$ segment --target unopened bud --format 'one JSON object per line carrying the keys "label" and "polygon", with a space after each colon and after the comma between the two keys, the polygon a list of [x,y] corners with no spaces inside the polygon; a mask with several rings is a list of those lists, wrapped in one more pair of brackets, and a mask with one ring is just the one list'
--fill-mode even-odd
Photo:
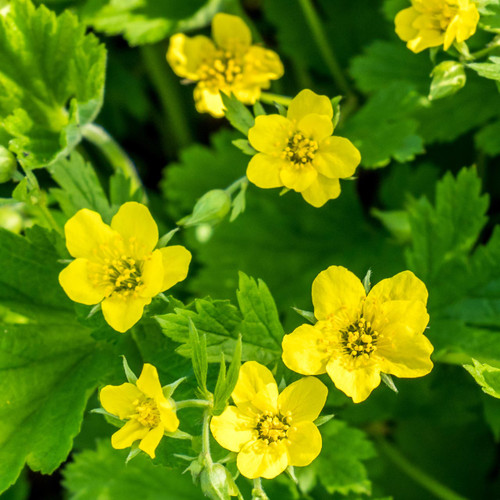
{"label": "unopened bud", "polygon": [[17,168],[16,160],[12,153],[2,146],[0,146],[0,183],[4,183],[9,181],[12,177]]}
{"label": "unopened bud", "polygon": [[217,500],[224,499],[228,499],[232,496],[238,496],[238,491],[231,474],[222,464],[216,463],[203,469],[201,476],[201,487],[204,494],[211,499]]}
{"label": "unopened bud", "polygon": [[218,224],[229,213],[231,206],[231,198],[226,191],[220,189],[216,189],[207,192],[198,200],[194,207],[192,214],[182,219],[179,224],[187,227],[205,223]]}
{"label": "unopened bud", "polygon": [[462,88],[463,88],[466,82],[466,77],[463,64],[456,61],[445,61],[435,66],[431,74],[432,78],[433,77],[430,88],[429,99],[434,100],[449,96],[454,94]]}

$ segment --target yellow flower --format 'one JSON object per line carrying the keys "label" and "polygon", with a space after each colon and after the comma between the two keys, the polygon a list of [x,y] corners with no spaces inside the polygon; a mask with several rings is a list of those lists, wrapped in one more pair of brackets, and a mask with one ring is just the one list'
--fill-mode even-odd
{"label": "yellow flower", "polygon": [[252,158],[247,169],[247,178],[260,188],[272,188],[284,186],[301,193],[305,201],[316,207],[320,207],[330,199],[338,198],[340,191],[339,178],[346,178],[352,176],[361,159],[359,152],[348,139],[332,135],[334,127],[332,122],[333,112],[331,101],[325,96],[320,96],[309,90],[302,90],[290,103],[286,117],[279,115],[264,115],[256,117],[255,124],[249,131],[248,137],[251,144],[259,153]]}
{"label": "yellow flower", "polygon": [[212,23],[212,35],[214,42],[207,37],[199,35],[191,38],[179,33],[171,37],[166,59],[178,76],[198,83],[194,91],[195,104],[199,113],[207,112],[216,117],[224,117],[224,109],[220,91],[228,95],[233,93],[237,99],[246,104],[254,104],[260,96],[261,90],[269,88],[271,80],[279,79],[284,73],[283,66],[277,53],[252,44],[251,32],[243,20],[236,16],[220,13],[214,16]]}
{"label": "yellow flower", "polygon": [[75,259],[59,274],[59,282],[71,300],[88,305],[102,303],[104,318],[111,327],[120,332],[125,332],[141,319],[145,305],[150,303],[153,297],[186,278],[191,257],[190,251],[181,246],[173,246],[154,250],[158,241],[158,228],[147,207],[135,202],[128,202],[121,206],[118,212],[113,218],[110,226],[104,223],[99,213],[86,209],[79,210],[65,225],[66,244],[69,252]]}
{"label": "yellow flower", "polygon": [[433,367],[430,357],[434,347],[423,334],[429,319],[426,307],[428,293],[424,284],[411,271],[404,271],[375,285],[367,296],[361,281],[352,273],[341,266],[331,266],[317,276],[313,283],[312,294],[315,315],[318,321],[315,325],[302,325],[283,339],[283,360],[286,366],[292,370],[305,375],[317,375],[327,372],[337,388],[352,398],[355,403],[365,400],[380,383],[380,372],[407,378],[425,376]]}
{"label": "yellow flower", "polygon": [[277,385],[271,372],[264,366],[254,361],[249,361],[242,365],[237,384],[231,396],[237,406],[228,406],[220,416],[213,417],[210,425],[213,436],[222,447],[238,453],[237,466],[242,475],[251,479],[262,477],[269,479],[277,476],[289,466],[305,466],[311,463],[320,453],[322,445],[321,433],[313,422],[319,415],[326,401],[327,387],[315,377],[307,377],[291,384],[279,394]]}
{"label": "yellow flower", "polygon": [[135,441],[140,440],[138,448],[147,453],[151,458],[155,458],[155,451],[165,432],[175,432],[179,426],[179,421],[176,415],[174,400],[165,397],[161,386],[156,368],[150,364],[144,364],[142,372],[135,385],[128,382],[118,386],[107,385],[100,391],[100,399],[102,406],[106,411],[122,420],[126,420],[125,425],[112,435],[111,442],[114,449],[123,449],[131,446]]}
{"label": "yellow flower", "polygon": [[412,0],[412,6],[399,12],[395,19],[396,33],[402,40],[407,42],[407,47],[415,53],[421,52],[427,48],[443,45],[446,51],[455,40],[460,43],[468,39],[475,33],[479,18],[479,14],[475,4],[472,0]]}

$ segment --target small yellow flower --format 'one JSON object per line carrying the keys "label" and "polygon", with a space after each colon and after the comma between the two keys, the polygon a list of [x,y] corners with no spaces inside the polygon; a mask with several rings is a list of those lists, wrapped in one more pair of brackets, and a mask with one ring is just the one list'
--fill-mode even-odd
{"label": "small yellow flower", "polygon": [[352,273],[341,266],[331,266],[317,276],[313,283],[312,294],[315,315],[318,321],[314,326],[305,324],[283,338],[283,360],[286,366],[292,370],[305,375],[317,375],[327,372],[337,388],[352,398],[355,403],[364,401],[380,383],[380,372],[406,378],[420,377],[429,373],[433,366],[430,356],[434,348],[423,333],[430,319],[426,309],[428,294],[425,284],[409,271],[404,271],[375,285],[367,296],[361,281]]}
{"label": "small yellow flower", "polygon": [[147,453],[151,458],[155,458],[155,451],[165,432],[175,432],[179,426],[179,421],[176,415],[175,402],[171,399],[165,397],[161,386],[156,368],[150,364],[145,364],[141,374],[135,385],[128,382],[118,386],[107,385],[100,391],[100,399],[102,406],[106,411],[122,420],[126,420],[125,425],[112,435],[111,442],[114,449],[123,449],[131,446],[135,441],[140,440],[138,448]]}
{"label": "small yellow flower", "polygon": [[412,6],[399,12],[395,19],[396,33],[402,40],[407,42],[407,47],[415,53],[421,52],[427,48],[443,45],[446,51],[455,40],[460,43],[468,39],[475,33],[479,18],[479,14],[475,4],[472,0],[412,0]]}
{"label": "small yellow flower", "polygon": [[232,394],[232,398],[236,406],[228,406],[220,416],[213,417],[210,425],[213,436],[222,447],[237,453],[237,466],[242,475],[252,479],[260,477],[270,479],[276,477],[289,466],[305,466],[311,463],[320,453],[322,446],[321,434],[313,422],[319,415],[326,401],[327,387],[315,377],[307,377],[291,384],[279,394],[277,385],[271,372],[264,366],[254,361],[249,361],[242,365],[237,384]]}
{"label": "small yellow flower", "polygon": [[257,116],[253,127],[249,131],[248,137],[251,144],[259,153],[252,158],[247,169],[247,176],[250,181],[261,188],[287,187],[301,193],[305,201],[316,207],[324,205],[327,201],[338,197],[340,193],[339,179],[352,176],[361,159],[360,153],[348,139],[332,135],[334,127],[332,122],[333,108],[330,100],[325,96],[320,96],[309,90],[302,90],[290,103],[286,117],[277,114]]}
{"label": "small yellow flower", "polygon": [[144,307],[150,303],[153,297],[186,278],[191,257],[190,251],[181,246],[172,246],[155,250],[158,240],[158,228],[147,207],[135,202],[128,202],[121,206],[118,212],[113,218],[110,226],[104,223],[99,213],[86,209],[79,210],[65,225],[66,244],[69,252],[75,259],[59,274],[59,281],[62,287],[71,300],[88,305],[102,303],[102,310],[106,321],[112,328],[120,332],[125,332],[141,319]]}
{"label": "small yellow flower", "polygon": [[191,38],[179,33],[171,37],[166,59],[178,76],[198,83],[194,91],[195,104],[199,113],[207,112],[216,117],[224,117],[224,109],[220,91],[228,95],[233,93],[237,99],[246,104],[254,104],[260,96],[261,90],[269,88],[271,80],[279,79],[284,73],[283,66],[277,54],[260,46],[252,45],[251,32],[242,19],[236,16],[220,13],[214,16],[212,23],[212,35],[214,42],[207,37],[199,35]]}

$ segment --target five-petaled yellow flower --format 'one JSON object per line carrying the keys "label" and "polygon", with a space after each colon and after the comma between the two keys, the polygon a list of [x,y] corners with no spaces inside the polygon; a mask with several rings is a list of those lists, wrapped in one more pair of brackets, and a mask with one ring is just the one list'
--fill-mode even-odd
{"label": "five-petaled yellow flower", "polygon": [[191,257],[190,252],[182,246],[172,246],[155,250],[158,240],[158,228],[147,207],[135,202],[128,202],[121,206],[109,225],[105,224],[99,214],[87,209],[79,210],[65,225],[66,244],[69,252],[75,259],[59,274],[59,282],[71,300],[88,305],[102,303],[102,310],[106,321],[112,328],[120,332],[125,332],[138,322],[142,316],[144,307],[150,303],[153,297],[186,278]]}
{"label": "five-petaled yellow flower", "polygon": [[283,360],[286,366],[292,370],[305,375],[317,375],[327,372],[336,386],[357,403],[365,400],[380,383],[380,372],[410,378],[423,376],[429,373],[433,366],[430,357],[434,347],[423,334],[429,320],[426,308],[428,293],[424,284],[411,271],[404,271],[375,285],[367,296],[361,281],[351,272],[341,266],[331,266],[317,276],[313,283],[312,294],[315,315],[318,321],[314,326],[305,324],[283,338]]}
{"label": "five-petaled yellow flower", "polygon": [[249,131],[248,137],[251,144],[259,153],[252,158],[247,169],[247,176],[250,181],[261,188],[287,187],[301,193],[305,201],[316,207],[324,205],[327,201],[338,197],[340,193],[339,179],[352,176],[361,159],[360,153],[348,139],[332,135],[334,128],[332,121],[333,109],[331,102],[326,96],[320,96],[309,90],[302,90],[290,103],[286,117],[277,114],[257,116],[253,127]]}
{"label": "five-petaled yellow flower", "polygon": [[138,448],[147,453],[151,458],[155,458],[155,451],[165,432],[175,432],[179,426],[179,421],[176,415],[175,402],[171,399],[165,397],[161,386],[156,368],[150,364],[144,364],[142,372],[135,385],[128,382],[118,386],[107,385],[100,391],[100,399],[102,406],[106,411],[122,420],[126,420],[125,425],[112,435],[111,442],[114,449],[123,449],[131,446],[135,441],[140,440]]}
{"label": "five-petaled yellow flower", "polygon": [[291,384],[279,394],[277,385],[271,372],[264,366],[254,361],[249,361],[242,365],[237,384],[231,396],[237,406],[228,406],[220,416],[213,417],[210,425],[213,436],[222,447],[238,453],[237,466],[242,475],[252,479],[261,477],[269,479],[277,476],[289,466],[305,466],[311,463],[320,453],[322,445],[321,433],[313,422],[319,415],[326,401],[327,387],[315,377],[307,377]]}
{"label": "five-petaled yellow flower", "polygon": [[268,89],[271,81],[280,78],[284,72],[279,56],[273,51],[252,44],[251,31],[241,18],[231,15],[220,13],[214,16],[212,23],[212,35],[214,42],[205,36],[188,37],[183,34],[177,34],[171,37],[167,56],[167,60],[175,73],[179,76],[198,83],[194,91],[195,104],[199,113],[207,112],[216,117],[224,117],[224,109],[220,91],[228,95],[233,93],[237,99],[246,104],[253,104],[259,99],[262,89]]}
{"label": "five-petaled yellow flower", "polygon": [[468,39],[475,33],[479,18],[479,13],[473,0],[412,0],[412,6],[399,12],[395,19],[396,32],[401,39],[407,42],[407,47],[415,53],[421,52],[427,48],[443,45],[446,51],[455,40],[460,43]]}

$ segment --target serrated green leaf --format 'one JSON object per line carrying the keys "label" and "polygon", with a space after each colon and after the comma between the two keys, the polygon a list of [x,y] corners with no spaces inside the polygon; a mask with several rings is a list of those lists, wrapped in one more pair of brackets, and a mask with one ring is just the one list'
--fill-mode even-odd
{"label": "serrated green leaf", "polygon": [[0,126],[7,134],[8,140],[4,145],[17,155],[18,160],[24,165],[31,168],[43,167],[54,161],[59,155],[69,153],[81,138],[80,128],[95,119],[102,105],[104,86],[106,51],[93,34],[85,34],[85,28],[72,13],[66,12],[57,17],[44,6],[35,8],[29,0],[12,1],[10,11],[0,19]]}

